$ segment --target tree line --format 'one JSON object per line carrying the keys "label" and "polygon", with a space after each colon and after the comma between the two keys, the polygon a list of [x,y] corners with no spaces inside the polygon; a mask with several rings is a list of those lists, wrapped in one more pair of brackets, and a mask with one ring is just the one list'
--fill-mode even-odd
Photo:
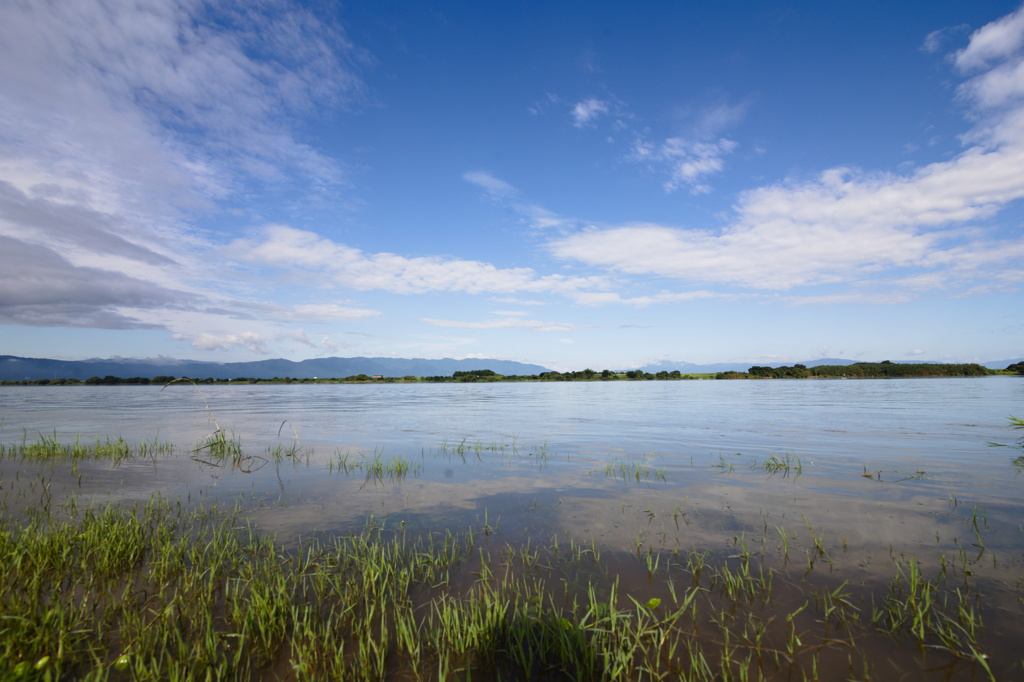
{"label": "tree line", "polygon": [[[876,363],[860,362],[849,365],[822,365],[810,368],[798,363],[791,367],[773,367],[753,366],[746,372],[724,372],[716,375],[716,379],[760,379],[783,378],[893,378],[986,376],[994,372],[977,363],[942,364],[934,363],[894,363],[890,361]],[[1009,370],[1024,373],[1013,368],[1024,363],[1008,366]]]}
{"label": "tree line", "polygon": [[535,375],[501,375],[491,370],[458,371],[449,376],[433,376],[423,377],[423,381],[435,383],[470,383],[503,381],[558,382],[589,381],[650,380],[675,380],[699,378],[695,375],[683,375],[679,370],[651,373],[640,370],[614,371],[607,369],[599,371],[588,368],[583,370],[563,372],[553,371],[545,372]]}
{"label": "tree line", "polygon": [[[864,378],[950,377],[967,376],[984,376],[995,372],[975,363],[944,364],[930,363],[896,363],[884,361],[877,363],[861,362],[848,365],[822,365],[809,368],[802,364],[776,367],[752,366],[745,372],[730,371],[713,374],[684,374],[677,370],[652,373],[641,370],[620,371],[587,369],[567,372],[550,371],[534,375],[501,375],[490,369],[456,371],[452,375],[417,377],[410,375],[399,377],[388,377],[359,374],[342,378],[270,378],[238,377],[230,379],[196,378],[165,376],[120,378],[115,376],[93,377],[85,380],[64,378],[12,381],[1,381],[0,385],[164,385],[174,382],[190,382],[198,384],[241,384],[344,383],[410,383],[417,382],[440,383],[533,382],[619,381],[655,381],[712,378],[721,380],[740,379]],[[1005,370],[1024,375],[1024,362],[1010,364]]]}

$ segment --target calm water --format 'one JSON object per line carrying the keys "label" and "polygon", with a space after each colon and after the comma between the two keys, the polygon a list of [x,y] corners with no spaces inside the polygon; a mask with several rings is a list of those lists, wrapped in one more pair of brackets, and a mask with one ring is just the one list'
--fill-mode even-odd
{"label": "calm water", "polygon": [[[743,543],[760,548],[762,560],[788,576],[773,606],[785,613],[807,599],[800,585],[824,584],[865,591],[865,604],[886,590],[896,563],[912,556],[931,572],[947,557],[959,557],[985,600],[986,647],[1000,675],[1020,672],[1017,646],[1024,638],[1024,469],[1018,447],[991,447],[990,442],[1014,444],[1023,433],[1009,428],[1008,415],[1024,417],[1024,378],[999,377],[957,379],[631,382],[550,384],[278,385],[137,387],[0,387],[0,441],[8,444],[54,435],[64,441],[114,438],[175,443],[174,454],[113,465],[104,462],[42,466],[0,458],[0,494],[10,499],[48,476],[53,497],[72,494],[87,501],[144,502],[155,492],[192,503],[241,505],[251,522],[287,546],[304,537],[352,532],[372,519],[414,532],[492,528],[485,542],[550,546],[553,541],[599,547],[612,574],[636,573],[640,555],[698,549],[721,561]],[[235,467],[192,451],[218,426],[240,439],[246,458]],[[404,478],[366,476],[373,461],[409,463],[411,470]],[[827,566],[801,568],[817,537],[829,548]],[[965,663],[928,679],[984,679],[978,668]],[[268,448],[299,446],[299,456],[274,459]],[[772,461],[790,462],[789,471],[765,470]],[[908,663],[893,657],[892,667],[902,675]],[[875,654],[888,660],[894,651],[882,647]]]}
{"label": "calm water", "polygon": [[[558,525],[623,543],[622,523],[596,521],[601,528],[586,526],[633,495],[681,508],[682,500],[705,515],[725,516],[711,528],[751,526],[748,516],[766,513],[819,516],[847,538],[883,544],[934,537],[935,513],[950,506],[985,505],[992,522],[1020,520],[1024,476],[1014,461],[1020,450],[990,447],[989,442],[1012,443],[1019,434],[1008,429],[1008,415],[1024,415],[1024,381],[1014,376],[952,379],[362,385],[274,385],[141,387],[0,387],[0,438],[7,444],[52,434],[65,441],[114,437],[175,443],[182,455],[165,461],[92,466],[86,478],[103,495],[196,494],[228,497],[242,493],[287,504],[264,521],[275,530],[300,533],[340,528],[373,513],[455,517],[484,510],[519,519],[524,502],[559,506],[552,517],[529,514],[530,526],[544,533]],[[333,476],[328,463],[340,456],[355,460],[406,458],[416,463],[416,474],[404,481],[365,486],[358,476]],[[259,468],[211,467],[195,462],[188,451],[218,426],[237,437]],[[801,475],[769,476],[757,466],[773,456],[799,458]],[[302,458],[281,463],[258,461],[268,447],[301,445]],[[625,467],[632,467],[633,480],[622,480]],[[646,467],[646,475],[636,480],[637,467]]]}
{"label": "calm water", "polygon": [[716,381],[568,383],[203,386],[200,392],[190,385],[101,387],[0,387],[0,437],[7,442],[55,431],[61,438],[122,436],[128,439],[197,440],[212,430],[209,414],[224,428],[261,447],[276,440],[281,423],[287,420],[286,431],[315,447],[416,448],[464,437],[491,442],[513,437],[530,441],[543,440],[567,452],[657,451],[670,456],[771,449],[823,456],[903,458],[919,453],[952,465],[987,441],[1005,439],[1006,415],[1024,412],[1024,382],[1016,377],[832,381]]}

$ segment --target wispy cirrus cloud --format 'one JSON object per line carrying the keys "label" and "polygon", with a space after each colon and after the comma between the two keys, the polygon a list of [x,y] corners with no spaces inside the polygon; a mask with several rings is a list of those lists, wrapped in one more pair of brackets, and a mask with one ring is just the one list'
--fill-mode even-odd
{"label": "wispy cirrus cloud", "polygon": [[631,306],[640,308],[658,304],[681,303],[699,300],[717,299],[722,300],[735,300],[740,297],[734,294],[726,294],[704,290],[678,292],[662,291],[654,294],[637,296],[624,296],[615,292],[581,292],[573,296],[573,300],[580,305],[591,306],[598,306],[615,304]]}
{"label": "wispy cirrus cloud", "polygon": [[381,311],[361,307],[332,304],[300,304],[284,305],[279,303],[239,301],[232,304],[233,316],[242,318],[247,312],[255,319],[267,319],[277,321],[305,321],[311,323],[318,323],[336,321],[350,321],[376,317],[382,315]]}
{"label": "wispy cirrus cloud", "polygon": [[[311,11],[291,2],[251,4],[239,2],[210,3],[199,0],[101,0],[16,2],[6,4],[0,28],[0,128],[11,133],[0,137],[0,233],[12,242],[0,252],[0,272],[24,272],[25,264],[16,260],[27,248],[33,255],[33,281],[41,282],[30,300],[21,279],[0,280],[7,314],[19,320],[31,317],[35,324],[132,328],[162,327],[157,311],[210,304],[203,293],[217,277],[203,260],[211,244],[190,218],[223,202],[252,199],[256,188],[297,188],[319,193],[344,181],[344,168],[300,140],[286,115],[306,114],[323,105],[343,107],[363,99],[365,88],[355,71],[363,58],[337,26],[321,23]],[[54,287],[61,282],[78,282],[74,292],[58,295]]]}
{"label": "wispy cirrus cloud", "polygon": [[571,324],[522,319],[518,317],[504,317],[496,319],[479,321],[463,321],[428,318],[422,318],[423,322],[435,326],[453,328],[476,329],[497,329],[520,328],[543,332],[565,332],[575,330],[578,326]]}
{"label": "wispy cirrus cloud", "polygon": [[519,192],[514,186],[486,171],[479,170],[465,173],[463,179],[483,189],[494,198],[499,199],[510,199],[518,196]]}
{"label": "wispy cirrus cloud", "polygon": [[483,189],[491,199],[508,205],[527,220],[530,226],[536,229],[544,229],[562,226],[566,221],[556,214],[540,206],[522,201],[520,192],[516,187],[488,172],[479,170],[466,173],[462,176],[464,180]]}

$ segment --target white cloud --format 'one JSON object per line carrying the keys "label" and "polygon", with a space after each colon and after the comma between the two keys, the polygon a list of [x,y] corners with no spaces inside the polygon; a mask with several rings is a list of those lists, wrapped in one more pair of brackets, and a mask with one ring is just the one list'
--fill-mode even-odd
{"label": "white cloud", "polygon": [[911,302],[915,297],[912,292],[892,289],[883,292],[878,290],[866,291],[849,291],[840,293],[830,294],[780,297],[778,300],[791,306],[822,306],[845,305],[866,305],[873,306],[896,305]]}
{"label": "white cloud", "polygon": [[670,193],[685,187],[693,194],[704,194],[711,191],[707,178],[723,171],[725,166],[724,159],[739,146],[736,141],[722,135],[723,131],[740,123],[746,115],[749,103],[729,104],[724,101],[692,111],[685,110],[681,113],[679,126],[685,130],[685,134],[669,137],[659,142],[652,140],[648,131],[635,135],[632,148],[626,158],[631,161],[647,165],[661,173],[668,174],[668,179],[662,184],[665,191]]}
{"label": "white cloud", "polygon": [[[257,11],[242,3],[226,2],[215,7],[195,0],[41,1],[9,4],[0,33],[0,77],[4,84],[4,127],[22,131],[22,136],[7,139],[3,154],[32,173],[52,176],[57,184],[104,195],[94,198],[120,205],[127,199],[193,204],[217,197],[243,176],[277,180],[285,169],[319,180],[340,177],[336,165],[294,138],[279,114],[309,111],[318,103],[341,103],[362,93],[363,85],[342,59],[353,51],[345,37],[296,6],[265,4]],[[93,182],[73,181],[79,173]]]}
{"label": "white cloud", "polygon": [[[653,274],[688,281],[718,282],[759,289],[789,289],[793,287],[853,280],[885,269],[900,267],[936,267],[944,259],[964,267],[967,253],[953,245],[941,248],[942,244],[961,235],[934,229],[991,215],[1008,202],[1024,196],[1024,145],[992,151],[973,148],[952,161],[932,164],[909,176],[869,175],[845,169],[832,169],[809,183],[770,186],[745,193],[736,207],[737,219],[720,233],[647,224],[623,226],[584,232],[549,243],[554,255],[633,274]],[[1018,253],[1017,244],[995,244],[970,256],[974,270],[1002,262]]]}
{"label": "white cloud", "polygon": [[[30,313],[36,324],[109,327],[160,326],[153,311],[203,304],[209,291],[234,287],[222,270],[212,271],[204,261],[209,244],[187,220],[192,212],[209,210],[232,193],[236,199],[257,188],[302,186],[304,191],[321,192],[343,180],[343,169],[299,140],[289,126],[294,117],[323,105],[342,107],[362,97],[363,87],[352,66],[360,57],[339,29],[321,24],[311,12],[291,2],[251,4],[233,0],[215,4],[194,0],[40,0],[5,3],[0,29],[0,128],[8,133],[0,137],[0,232],[19,244],[0,251],[0,272],[25,267],[16,261],[17,252],[41,248],[46,255],[35,260],[36,275],[55,282],[89,280],[74,306],[59,298],[33,301]],[[29,313],[26,301],[6,312],[19,317]],[[8,296],[23,293],[17,282],[4,282]]]}
{"label": "white cloud", "polygon": [[580,292],[572,296],[573,300],[579,305],[594,306],[616,304],[643,307],[656,304],[676,303],[710,299],[736,299],[735,295],[717,293],[705,290],[685,292],[660,292],[652,295],[629,297],[624,297],[617,293],[611,292]]}
{"label": "white cloud", "polygon": [[1013,12],[984,26],[971,34],[968,46],[954,54],[954,60],[957,67],[964,71],[986,68],[993,62],[1012,57],[1024,47],[1024,4]]}
{"label": "white cloud", "polygon": [[[965,139],[972,145],[950,160],[933,163],[908,173],[868,173],[848,168],[830,168],[813,181],[780,183],[744,192],[734,207],[734,218],[719,232],[653,224],[633,224],[589,229],[548,243],[554,256],[630,274],[661,276],[689,282],[713,282],[755,289],[781,290],[839,282],[873,282],[895,288],[970,291],[992,290],[992,286],[1013,286],[1015,278],[999,274],[1020,272],[1024,249],[1020,238],[1000,238],[977,229],[967,230],[958,226],[990,217],[1024,195],[1024,69],[1020,55],[1024,42],[1017,34],[1024,24],[1024,8],[973,33],[969,47],[957,54],[958,65],[991,67],[961,86],[980,113],[993,106],[1002,107],[980,118]],[[678,182],[699,182],[702,173],[721,168],[714,149],[694,152],[692,146],[681,144],[674,147],[639,145],[637,155],[662,161],[691,153],[697,161],[677,170]],[[874,297],[880,301],[905,299],[909,294],[865,290],[801,299],[821,302]],[[886,284],[879,277],[903,269],[917,270]],[[590,300],[611,299],[608,295],[592,295]]]}
{"label": "white cloud", "polygon": [[1001,65],[965,83],[958,88],[958,93],[961,97],[971,100],[982,109],[993,109],[1012,104],[1024,94],[1024,59],[1017,59]]}
{"label": "white cloud", "polygon": [[51,249],[0,235],[0,252],[3,262],[0,272],[0,324],[17,324],[33,326],[58,326],[103,328],[107,329],[162,328],[163,324],[146,320],[139,314],[140,310],[158,308],[198,307],[206,304],[205,299],[187,292],[165,288],[155,283],[120,273],[92,267],[77,266]]}
{"label": "white cloud", "polygon": [[189,341],[192,346],[200,350],[229,350],[239,346],[260,354],[268,354],[266,339],[260,334],[253,332],[244,332],[239,334],[230,334],[218,335],[207,333],[200,333],[193,336],[177,333],[171,336],[176,340]]}
{"label": "white cloud", "polygon": [[517,297],[506,296],[504,297],[496,297],[492,300],[502,303],[506,303],[515,305],[536,306],[540,306],[547,305],[547,303],[543,301],[517,298]]}
{"label": "white cloud", "polygon": [[517,188],[503,180],[485,171],[474,171],[463,174],[463,179],[485,190],[489,197],[496,201],[503,202],[517,213],[526,218],[530,226],[536,229],[544,229],[562,226],[566,221],[559,216],[539,206],[516,200],[520,193]]}
{"label": "white cloud", "polygon": [[518,190],[510,184],[494,176],[490,173],[485,171],[472,171],[464,174],[463,179],[482,188],[495,198],[508,198],[513,197],[519,194]]}
{"label": "white cloud", "polygon": [[247,302],[234,302],[232,307],[240,312],[248,313],[254,318],[260,318],[278,321],[298,321],[317,322],[346,321],[363,319],[380,316],[382,313],[378,310],[330,304],[304,304],[284,305],[266,302],[259,303]]}
{"label": "white cloud", "polygon": [[702,139],[712,139],[720,136],[722,132],[741,123],[746,116],[749,106],[749,102],[743,102],[732,104],[725,102],[720,102],[714,105],[706,106],[698,111],[691,126],[690,136]]}
{"label": "white cloud", "polygon": [[702,194],[710,191],[710,187],[702,180],[707,176],[721,172],[724,166],[723,158],[734,150],[738,144],[734,141],[724,138],[709,142],[694,141],[681,138],[668,138],[657,151],[654,158],[667,164],[670,169],[670,178],[664,185],[665,191],[672,192],[683,186],[690,188],[691,193]]}
{"label": "white cloud", "polygon": [[320,286],[330,285],[365,291],[380,290],[401,294],[414,294],[432,292],[495,293],[569,293],[580,289],[598,288],[606,285],[602,277],[571,277],[560,275],[539,276],[530,268],[498,268],[488,263],[435,256],[406,257],[390,253],[365,254],[360,250],[321,237],[315,233],[280,225],[267,225],[256,238],[237,240],[227,250],[240,261],[287,270],[295,269],[307,277],[310,269],[322,273],[328,278],[317,281]]}
{"label": "white cloud", "polygon": [[647,164],[662,169],[669,175],[669,179],[662,184],[666,192],[673,192],[682,187],[688,187],[692,194],[707,194],[711,188],[705,181],[707,177],[721,172],[724,167],[724,157],[731,153],[737,146],[736,142],[727,138],[720,138],[716,140],[704,140],[673,137],[656,144],[644,139],[637,139],[628,157],[632,161]]}
{"label": "white cloud", "polygon": [[458,321],[429,318],[423,318],[422,321],[435,326],[453,328],[480,329],[492,329],[523,328],[543,332],[563,332],[575,330],[576,326],[571,324],[507,318],[482,321]]}
{"label": "white cloud", "polygon": [[587,98],[574,105],[571,111],[574,126],[581,128],[590,125],[601,115],[609,112],[609,106],[607,102],[593,98]]}
{"label": "white cloud", "polygon": [[965,24],[960,24],[933,31],[927,34],[921,45],[920,50],[925,53],[929,54],[933,54],[943,49],[946,43],[958,34],[968,30],[969,26]]}
{"label": "white cloud", "polygon": [[309,338],[309,337],[302,328],[294,330],[288,334],[289,338],[300,343],[308,346],[315,349],[317,346],[316,342]]}

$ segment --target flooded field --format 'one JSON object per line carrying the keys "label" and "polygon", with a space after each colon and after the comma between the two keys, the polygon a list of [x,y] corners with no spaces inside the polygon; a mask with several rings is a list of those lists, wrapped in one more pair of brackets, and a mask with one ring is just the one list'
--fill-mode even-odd
{"label": "flooded field", "polygon": [[189,679],[207,675],[253,679],[846,679],[1014,679],[1024,675],[1024,497],[1024,462],[1010,415],[1024,415],[1024,383],[1011,376],[979,379],[458,385],[0,388],[2,609],[11,624],[0,636],[4,665],[32,676]]}

